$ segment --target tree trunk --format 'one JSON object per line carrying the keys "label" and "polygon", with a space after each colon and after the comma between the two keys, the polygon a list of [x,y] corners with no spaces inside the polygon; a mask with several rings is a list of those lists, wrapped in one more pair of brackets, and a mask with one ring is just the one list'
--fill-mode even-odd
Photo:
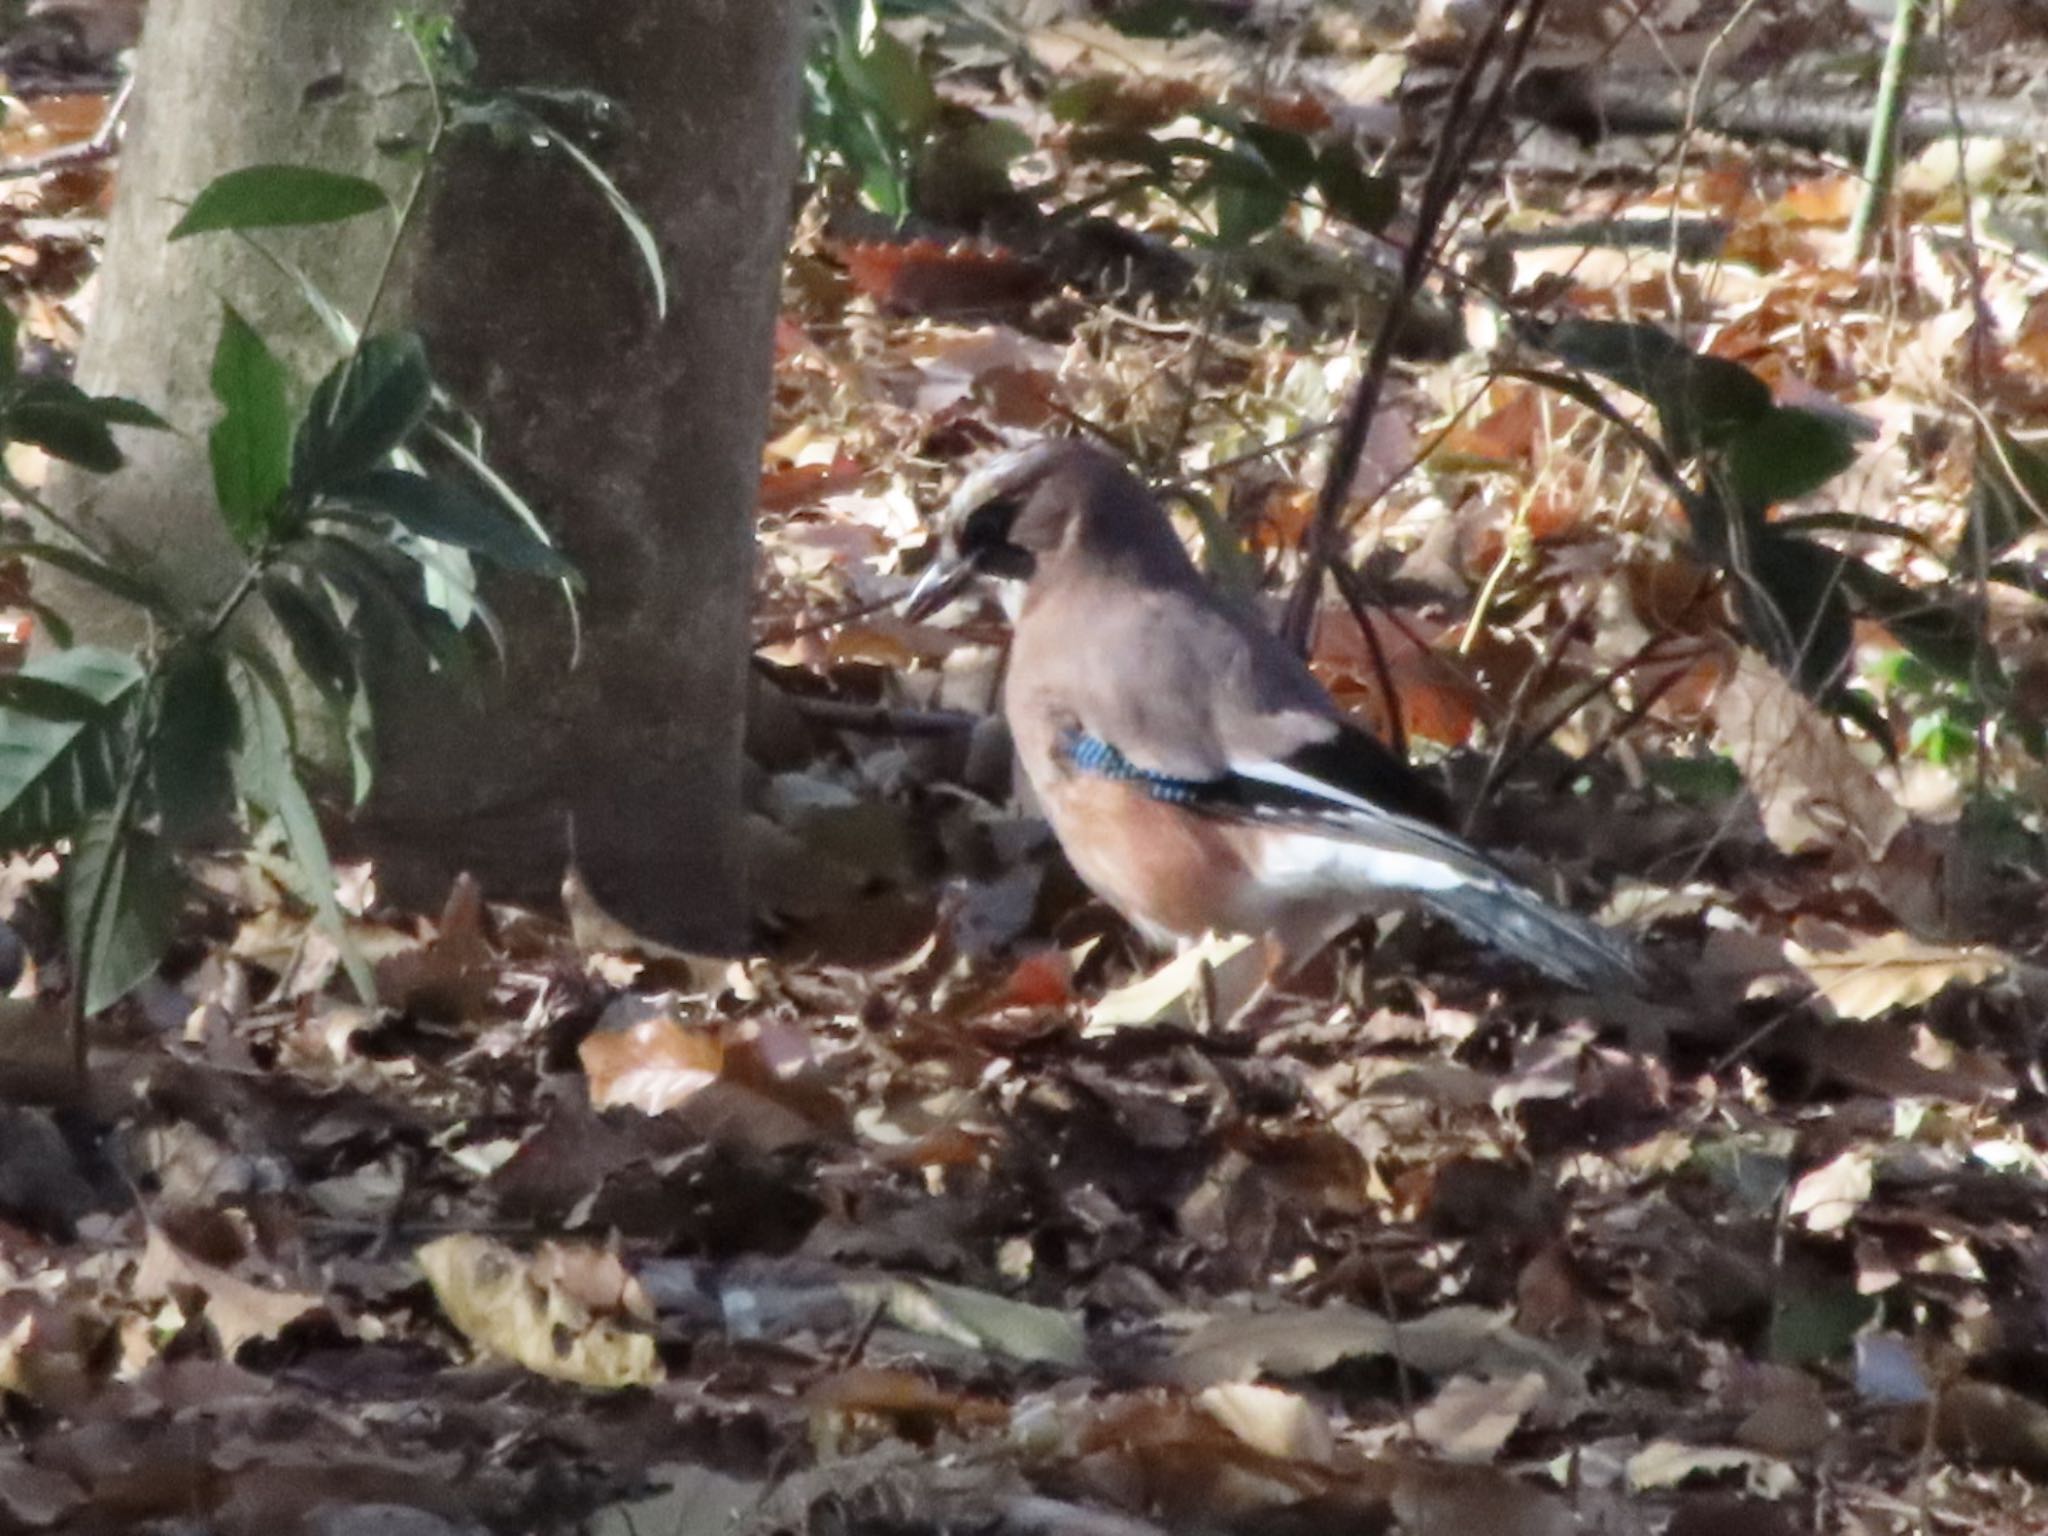
{"label": "tree trunk", "polygon": [[[217,412],[208,379],[224,301],[231,301],[303,380],[318,376],[336,357],[335,343],[311,316],[295,284],[232,235],[209,235],[169,244],[168,234],[195,193],[223,172],[263,162],[302,162],[369,176],[396,192],[406,173],[376,152],[378,138],[419,126],[419,98],[392,94],[411,56],[390,26],[390,0],[154,0],[147,25],[121,158],[119,188],[77,376],[88,390],[134,396],[166,415],[181,435],[129,431],[121,436],[130,467],[109,479],[60,472],[51,490],[58,500],[92,513],[150,556],[174,587],[197,600],[223,590],[239,568],[238,557],[214,513],[205,431]],[[268,232],[264,243],[297,264],[346,311],[360,313],[390,235],[390,219],[367,218],[321,229]],[[140,636],[134,612],[45,570],[37,582],[93,638],[120,644]]]}
{"label": "tree trunk", "polygon": [[[488,456],[539,510],[587,579],[580,662],[563,604],[534,582],[496,584],[488,595],[506,627],[506,666],[486,669],[480,709],[431,686],[407,691],[378,712],[378,791],[346,840],[375,857],[385,889],[408,903],[432,902],[466,868],[494,895],[535,900],[558,887],[572,825],[580,864],[602,902],[646,932],[698,945],[733,945],[745,933],[740,777],[754,505],[770,384],[773,322],[794,166],[803,0],[695,0],[687,5],[589,0],[468,0],[459,14],[489,83],[594,89],[624,109],[624,133],[599,155],[651,228],[668,270],[674,304],[660,323],[631,241],[596,189],[562,158],[464,136],[449,147],[385,312],[422,330],[439,377],[484,422]],[[101,515],[157,549],[184,540],[201,577],[226,554],[205,505],[206,366],[219,318],[207,294],[279,291],[224,235],[169,248],[190,273],[165,292],[165,197],[188,197],[212,175],[240,164],[291,159],[387,178],[370,145],[416,109],[390,40],[387,0],[153,0],[105,283],[84,366],[88,384],[160,404],[190,434],[98,487]],[[378,232],[361,222],[293,237],[318,257],[331,292],[361,312]],[[279,300],[248,307],[271,338],[283,317],[318,351],[310,321]],[[345,131],[313,100],[353,102]]]}

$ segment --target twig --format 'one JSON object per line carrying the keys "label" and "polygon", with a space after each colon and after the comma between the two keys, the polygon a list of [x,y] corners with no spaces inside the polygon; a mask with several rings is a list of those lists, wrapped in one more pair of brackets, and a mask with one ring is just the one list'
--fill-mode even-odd
{"label": "twig", "polygon": [[1851,221],[1850,236],[1856,261],[1861,262],[1869,257],[1889,201],[1898,158],[1900,137],[1899,128],[1908,93],[1914,51],[1920,35],[1923,15],[1923,0],[1896,0],[1892,32],[1882,68],[1878,96],[1864,162],[1865,185]]}
{"label": "twig", "polygon": [[901,605],[910,596],[908,591],[891,596],[871,600],[830,615],[803,623],[775,628],[755,638],[752,643],[755,649],[772,645],[780,645],[851,622],[857,619]]}
{"label": "twig", "polygon": [[[1667,637],[1653,634],[1634,653],[1576,690],[1542,726],[1517,740],[1511,735],[1505,735],[1472,801],[1472,815],[1476,815],[1511,772],[1595,697],[1609,690],[1620,677],[1647,661]],[[1552,650],[1543,667],[1534,676],[1527,692],[1536,693],[1561,664],[1566,641],[1590,608],[1590,604],[1560,629],[1560,643]]]}
{"label": "twig", "polygon": [[1409,753],[1402,699],[1395,686],[1390,667],[1376,629],[1372,622],[1358,576],[1346,560],[1332,563],[1331,571],[1341,596],[1361,633],[1377,684],[1386,703],[1387,745],[1396,756],[1405,760]]}
{"label": "twig", "polygon": [[[1654,683],[1628,710],[1602,731],[1587,749],[1582,760],[1597,760],[1612,743],[1620,739],[1647,715],[1652,708],[1686,676],[1684,665],[1674,664],[1668,672]],[[1691,661],[1708,652],[1709,647],[1703,645],[1689,655],[1657,659],[1678,663]],[[1553,782],[1553,791],[1562,790],[1566,776],[1577,764],[1570,764]],[[1645,656],[1629,668],[1646,663],[1652,658]]]}
{"label": "twig", "polygon": [[[1956,154],[1956,186],[1959,202],[1963,263],[1968,282],[1971,314],[1960,387],[1975,421],[1974,436],[1980,461],[1986,444],[1996,446],[1996,433],[1977,403],[1989,398],[1990,345],[1997,328],[1988,306],[1972,191],[1966,169],[1965,134],[1945,8],[1936,8],[1936,24],[1946,96]],[[1976,675],[1982,659],[1992,655],[1989,632],[1989,558],[1982,517],[1972,514],[1965,537],[1975,592],[1973,609],[1978,628],[1971,683],[1984,695],[1983,680]],[[1988,794],[1991,712],[1979,710],[1975,724],[1974,779],[1979,800]]]}
{"label": "twig", "polygon": [[[1471,123],[1466,133],[1446,130],[1438,141],[1425,180],[1395,288],[1367,356],[1363,372],[1330,455],[1313,520],[1305,541],[1303,568],[1289,602],[1281,632],[1299,653],[1305,653],[1324,575],[1335,554],[1338,528],[1394,356],[1394,347],[1411,306],[1433,262],[1439,230],[1455,195],[1460,170],[1501,110],[1517,66],[1547,5],[1545,0],[1498,0],[1486,29],[1473,46],[1445,104],[1447,124]],[[1470,110],[1484,67],[1493,60],[1513,14],[1521,10],[1521,29],[1499,81],[1478,113]]]}

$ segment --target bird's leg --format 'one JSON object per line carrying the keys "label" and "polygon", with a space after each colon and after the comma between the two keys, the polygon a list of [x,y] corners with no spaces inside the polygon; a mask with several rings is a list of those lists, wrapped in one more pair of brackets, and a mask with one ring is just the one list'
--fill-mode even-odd
{"label": "bird's leg", "polygon": [[1284,984],[1330,945],[1353,922],[1355,914],[1347,913],[1287,925],[1268,932],[1259,940],[1262,962],[1261,979],[1248,997],[1232,1011],[1229,1023],[1239,1027],[1248,1026],[1258,1011],[1274,999]]}

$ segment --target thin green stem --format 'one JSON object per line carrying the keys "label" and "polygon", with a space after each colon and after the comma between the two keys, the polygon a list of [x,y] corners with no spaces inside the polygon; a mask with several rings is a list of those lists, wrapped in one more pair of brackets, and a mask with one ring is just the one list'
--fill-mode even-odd
{"label": "thin green stem", "polygon": [[138,731],[113,808],[113,853],[99,864],[75,947],[77,959],[71,982],[69,1029],[74,1079],[82,1092],[88,1079],[89,1039],[86,1007],[94,950],[111,890],[113,873],[120,859],[119,845],[125,835],[148,761],[148,747],[157,727],[152,694],[162,663],[161,657],[147,670],[142,685]]}
{"label": "thin green stem", "polygon": [[1865,185],[1852,219],[1849,237],[1858,262],[1867,259],[1874,247],[1891,194],[1898,159],[1899,125],[1910,88],[1913,58],[1923,25],[1924,0],[1896,0],[1891,37],[1882,68],[1879,89],[1863,170]]}
{"label": "thin green stem", "polygon": [[422,201],[422,195],[435,158],[446,136],[447,117],[434,68],[417,38],[408,30],[405,34],[422,71],[430,105],[431,125],[420,155],[420,167],[399,206],[397,218],[363,314],[354,350],[350,354],[341,384],[329,402],[329,426],[333,425],[360,361],[375,318],[395,274],[397,262]]}
{"label": "thin green stem", "polygon": [[42,518],[86,553],[109,564],[115,563],[106,551],[90,537],[82,526],[75,523],[11,475],[6,475],[0,484],[8,494]]}
{"label": "thin green stem", "polygon": [[91,957],[103,924],[120,842],[126,837],[150,758],[150,749],[162,720],[154,690],[171,656],[186,644],[207,646],[218,638],[254,592],[271,559],[269,549],[259,550],[201,628],[155,651],[142,679],[139,725],[112,811],[112,834],[117,852],[100,865],[86,908],[85,919],[75,945],[79,973],[72,978],[69,1024],[73,1071],[82,1089],[86,1081],[89,1051],[86,1004]]}

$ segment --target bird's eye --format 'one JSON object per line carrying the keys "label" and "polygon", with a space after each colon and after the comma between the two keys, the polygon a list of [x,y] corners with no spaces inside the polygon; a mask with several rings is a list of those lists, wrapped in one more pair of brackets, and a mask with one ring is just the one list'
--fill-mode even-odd
{"label": "bird's eye", "polygon": [[999,497],[982,503],[969,514],[958,535],[958,549],[963,556],[978,562],[1009,545],[1011,531],[1020,510],[1020,503],[1013,498]]}

